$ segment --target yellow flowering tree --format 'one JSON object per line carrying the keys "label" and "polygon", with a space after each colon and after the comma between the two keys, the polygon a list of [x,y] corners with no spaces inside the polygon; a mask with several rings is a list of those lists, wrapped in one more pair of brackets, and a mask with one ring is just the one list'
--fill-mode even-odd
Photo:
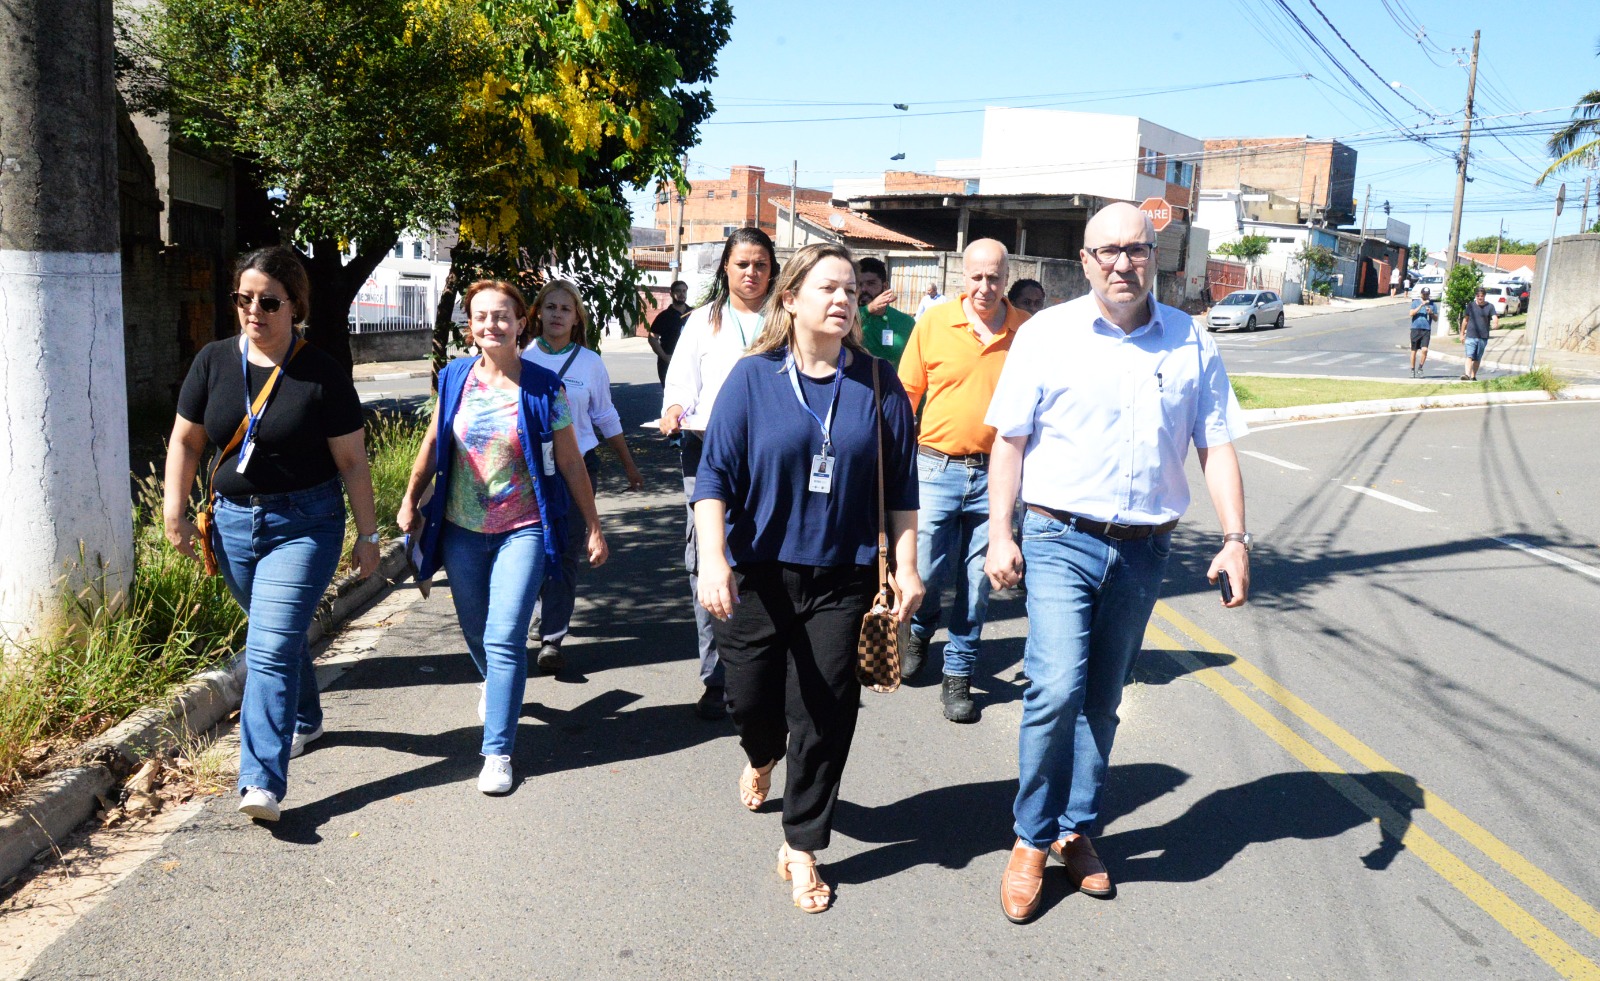
{"label": "yellow flowering tree", "polygon": [[349,364],[347,311],[356,294],[401,233],[459,224],[463,238],[458,269],[555,264],[580,280],[598,318],[636,314],[640,302],[627,254],[626,188],[681,178],[675,161],[712,107],[699,85],[710,79],[732,15],[725,0],[157,0],[127,12],[119,22],[119,64],[131,109],[168,112],[182,138],[233,154],[239,183],[252,189],[241,210],[241,248],[282,240],[300,248],[312,277],[314,303],[307,336]]}

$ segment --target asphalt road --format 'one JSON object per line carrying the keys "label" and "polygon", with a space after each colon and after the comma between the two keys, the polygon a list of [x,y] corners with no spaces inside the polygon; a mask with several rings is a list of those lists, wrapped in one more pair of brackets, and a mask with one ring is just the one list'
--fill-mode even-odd
{"label": "asphalt road", "polygon": [[[1025,622],[1018,600],[996,601],[980,667],[982,722],[965,728],[942,721],[932,677],[890,696],[867,694],[825,871],[839,893],[833,911],[809,917],[794,909],[772,866],[781,835],[775,799],[757,816],[737,804],[740,757],[730,725],[698,721],[689,597],[678,567],[682,516],[668,454],[652,437],[634,439],[651,484],[643,496],[605,486],[613,564],[587,576],[564,674],[530,679],[512,795],[494,800],[477,793],[476,683],[442,588],[424,603],[404,589],[383,606],[375,643],[327,688],[328,735],[292,767],[285,819],[273,829],[244,823],[226,799],[210,803],[33,961],[26,978],[410,977],[751,977],[1526,978],[1595,976],[1600,950],[1596,744],[1599,672],[1590,656],[1600,580],[1600,491],[1591,444],[1600,406],[1558,405],[1401,415],[1261,430],[1240,443],[1244,461],[1256,551],[1252,605],[1226,612],[1200,577],[1217,531],[1200,485],[1124,711],[1099,847],[1121,889],[1110,903],[1069,892],[1052,866],[1042,918],[1025,928],[1006,923],[996,906],[1010,823]],[[658,407],[648,355],[609,355],[628,432]]]}
{"label": "asphalt road", "polygon": [[[1290,315],[1282,329],[1266,327],[1253,332],[1226,329],[1212,334],[1231,374],[1315,375],[1388,379],[1410,381],[1408,303],[1396,302],[1312,315]],[[1431,356],[1425,367],[1424,379],[1437,382],[1458,379],[1464,367],[1460,361]],[[1435,342],[1439,347],[1460,356],[1459,344]],[[1506,374],[1485,368],[1480,371],[1481,379]]]}

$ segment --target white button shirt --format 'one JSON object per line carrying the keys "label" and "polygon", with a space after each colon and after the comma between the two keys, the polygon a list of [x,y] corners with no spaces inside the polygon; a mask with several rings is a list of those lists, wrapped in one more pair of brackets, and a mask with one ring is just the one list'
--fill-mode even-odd
{"label": "white button shirt", "polygon": [[1189,315],[1151,300],[1152,320],[1129,335],[1102,318],[1093,293],[1037,313],[1017,334],[985,419],[1001,437],[1026,436],[1021,492],[1025,502],[1108,522],[1138,525],[1164,523],[1181,517],[1191,500],[1184,466],[1190,443],[1203,449],[1232,442],[1249,432],[1214,342]]}

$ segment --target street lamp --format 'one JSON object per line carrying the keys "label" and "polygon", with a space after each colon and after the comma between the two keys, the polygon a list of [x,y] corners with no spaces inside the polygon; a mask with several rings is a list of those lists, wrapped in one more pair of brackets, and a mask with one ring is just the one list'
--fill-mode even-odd
{"label": "street lamp", "polygon": [[1433,125],[1451,121],[1449,116],[1442,113],[1434,106],[1419,92],[1412,87],[1399,81],[1391,81],[1389,86],[1398,92],[1402,88],[1408,89],[1420,99],[1434,114],[1430,121]]}

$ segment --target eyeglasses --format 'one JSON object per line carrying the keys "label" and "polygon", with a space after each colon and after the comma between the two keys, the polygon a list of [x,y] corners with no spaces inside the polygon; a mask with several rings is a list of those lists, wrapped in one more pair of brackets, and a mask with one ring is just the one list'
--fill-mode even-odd
{"label": "eyeglasses", "polygon": [[1126,245],[1108,245],[1084,249],[1091,255],[1105,268],[1111,268],[1115,266],[1120,256],[1126,254],[1132,264],[1141,265],[1148,263],[1152,256],[1156,247],[1153,243],[1134,243]]}
{"label": "eyeglasses", "polygon": [[268,294],[262,294],[253,296],[233,291],[230,296],[236,308],[242,311],[248,311],[253,303],[259,303],[262,311],[269,314],[276,313],[285,301],[281,298]]}

